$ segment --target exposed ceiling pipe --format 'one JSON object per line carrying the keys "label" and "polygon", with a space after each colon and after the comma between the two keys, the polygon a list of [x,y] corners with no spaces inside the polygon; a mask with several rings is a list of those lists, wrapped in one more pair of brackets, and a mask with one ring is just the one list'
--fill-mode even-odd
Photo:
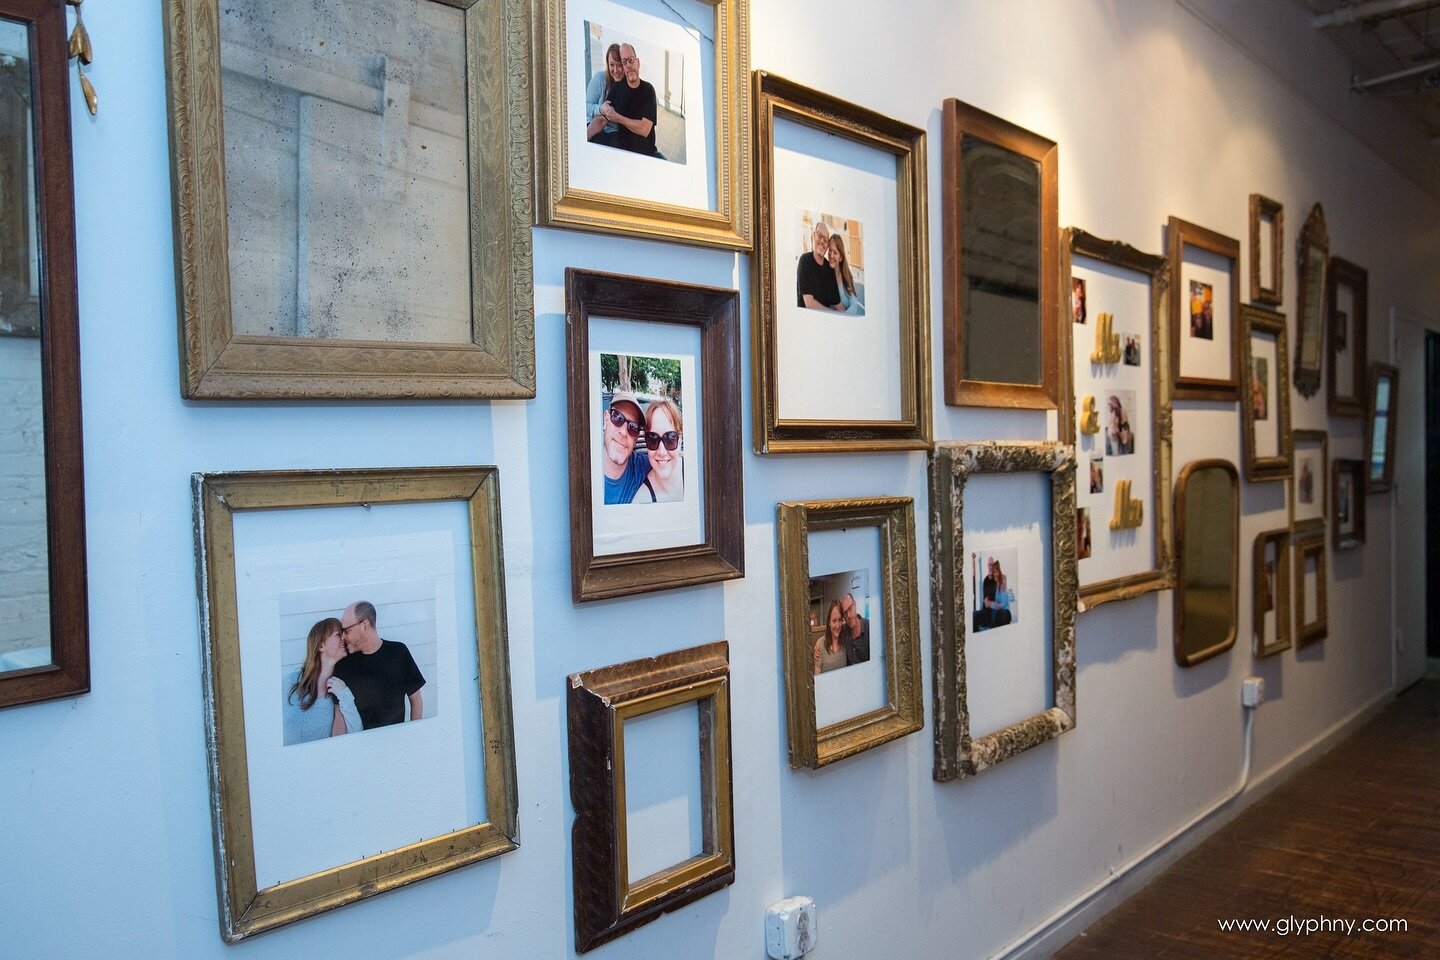
{"label": "exposed ceiling pipe", "polygon": [[1399,80],[1440,70],[1440,60],[1434,60],[1429,62],[1380,76],[1362,80],[1358,76],[1352,79],[1350,89],[1352,93],[1367,93],[1375,87]]}
{"label": "exposed ceiling pipe", "polygon": [[1361,21],[1394,17],[1434,7],[1440,6],[1440,0],[1365,0],[1367,1],[1341,7],[1329,13],[1317,15],[1312,18],[1312,28],[1319,29],[1347,25]]}

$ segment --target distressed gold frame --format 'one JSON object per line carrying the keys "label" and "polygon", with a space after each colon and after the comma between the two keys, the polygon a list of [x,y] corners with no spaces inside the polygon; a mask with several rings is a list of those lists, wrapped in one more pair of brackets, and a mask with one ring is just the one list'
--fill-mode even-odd
{"label": "distressed gold frame", "polygon": [[[1170,302],[1172,394],[1174,399],[1234,401],[1239,399],[1240,385],[1240,279],[1239,270],[1240,246],[1238,241],[1212,230],[1171,215],[1169,219],[1166,234],[1172,273],[1172,296]],[[1227,379],[1190,376],[1181,374],[1182,345],[1188,317],[1185,308],[1188,300],[1182,287],[1185,252],[1191,246],[1230,260],[1230,295],[1228,299],[1231,319],[1230,328],[1230,375]]]}
{"label": "distressed gold frame", "polygon": [[[570,792],[575,814],[572,836],[576,951],[581,954],[734,882],[735,854],[731,769],[728,643],[720,642],[571,675],[568,682],[568,715]],[[629,880],[624,739],[625,721],[691,701],[699,704],[703,852],[633,883]]]}
{"label": "distressed gold frame", "polygon": [[[1366,475],[1366,495],[1388,492],[1392,488],[1395,462],[1395,448],[1398,426],[1397,415],[1399,383],[1399,371],[1396,366],[1378,362],[1371,362],[1369,372],[1365,445]],[[1381,378],[1388,378],[1390,385],[1383,464],[1380,479],[1375,479],[1373,471],[1374,438],[1378,413],[1378,388]]]}
{"label": "distressed gold frame", "polygon": [[[926,168],[926,136],[923,130],[768,73],[755,70],[753,83],[756,190],[756,245],[751,261],[754,304],[752,337],[754,446],[757,453],[928,449],[932,435]],[[900,357],[901,418],[889,421],[780,420],[777,376],[778,300],[783,288],[775,283],[774,168],[774,138],[776,118],[799,123],[895,156],[896,171]]]}
{"label": "distressed gold frame", "polygon": [[[938,443],[930,458],[931,582],[934,677],[935,753],[933,778],[940,782],[970,777],[1074,728],[1076,721],[1075,623],[1078,589],[1076,546],[1075,460],[1073,448],[1063,443],[981,443]],[[1052,614],[1053,618],[1052,656],[1053,707],[988,734],[976,737],[970,729],[966,667],[967,603],[963,588],[963,510],[966,481],[973,474],[1047,473],[1051,481]]]}
{"label": "distressed gold frame", "polygon": [[1074,446],[1077,440],[1076,384],[1074,374],[1074,324],[1069,308],[1073,257],[1081,256],[1148,276],[1150,284],[1151,312],[1149,328],[1151,345],[1153,502],[1148,505],[1153,517],[1156,568],[1140,573],[1079,586],[1080,613],[1111,601],[1127,600],[1154,591],[1172,589],[1174,582],[1173,529],[1168,492],[1171,480],[1173,423],[1169,366],[1170,345],[1166,318],[1171,291],[1169,266],[1166,257],[1144,253],[1125,243],[1097,237],[1075,226],[1062,231],[1063,251],[1059,324],[1063,332],[1065,362],[1061,363],[1064,401],[1059,416],[1059,439]]}
{"label": "distressed gold frame", "polygon": [[538,224],[748,251],[752,246],[749,72],[749,0],[702,0],[715,8],[715,83],[714,130],[706,133],[716,139],[716,211],[699,209],[570,187],[566,74],[566,0],[535,0],[534,84],[538,149],[537,158]]}
{"label": "distressed gold frame", "polygon": [[[498,478],[495,467],[444,467],[408,469],[260,472],[199,474],[192,476],[202,625],[204,696],[222,937],[231,944],[274,928],[518,848],[517,795],[506,626]],[[253,843],[237,602],[233,518],[234,512],[307,507],[409,503],[455,500],[467,503],[472,566],[483,741],[466,747],[484,755],[485,822],[262,889],[258,888]]]}
{"label": "distressed gold frame", "polygon": [[[1326,312],[1329,264],[1329,237],[1322,205],[1316,201],[1309,214],[1298,237],[1297,330],[1296,358],[1293,369],[1293,384],[1302,397],[1309,398],[1319,390],[1327,351],[1324,341],[1328,327]],[[1316,344],[1316,358],[1314,366],[1305,364],[1305,352],[1310,339],[1307,335],[1307,314],[1312,308],[1315,312],[1314,336],[1320,341]],[[1313,246],[1321,251],[1319,277],[1313,276],[1307,253]]]}
{"label": "distressed gold frame", "polygon": [[[1366,413],[1365,391],[1369,366],[1368,351],[1368,270],[1338,256],[1331,256],[1327,268],[1325,302],[1325,352],[1329,374],[1326,380],[1327,412],[1332,417],[1356,417]],[[1341,286],[1350,286],[1353,296],[1352,311],[1348,318],[1349,329],[1347,333],[1351,371],[1351,394],[1340,394],[1337,387],[1339,366],[1341,362],[1336,325],[1338,291]]]}
{"label": "distressed gold frame", "polygon": [[[1315,529],[1325,529],[1330,511],[1329,483],[1327,474],[1329,461],[1328,450],[1328,432],[1317,430],[1292,430],[1290,442],[1292,461],[1291,480],[1288,501],[1288,521],[1292,533]],[[1321,516],[1302,520],[1296,520],[1296,506],[1298,502],[1299,471],[1294,466],[1295,450],[1300,442],[1320,444],[1322,475],[1314,479],[1321,498]]]}
{"label": "distressed gold frame", "polygon": [[[1252,193],[1249,198],[1249,299],[1253,302],[1277,308],[1283,304],[1284,256],[1283,223],[1283,204],[1257,193]],[[1268,219],[1272,225],[1270,244],[1272,270],[1269,285],[1261,275],[1261,224]]]}
{"label": "distressed gold frame", "polygon": [[[1239,571],[1240,505],[1239,476],[1234,464],[1227,460],[1211,458],[1192,461],[1182,469],[1176,481],[1175,498],[1176,550],[1176,590],[1173,613],[1174,633],[1174,654],[1178,665],[1189,667],[1224,653],[1234,646],[1238,635],[1239,617],[1240,575]],[[1230,515],[1228,519],[1231,531],[1230,572],[1230,630],[1225,640],[1194,650],[1185,643],[1184,568],[1184,546],[1187,533],[1184,507],[1190,477],[1197,471],[1219,468],[1230,477],[1232,495]],[[1200,531],[1197,539],[1204,539],[1207,531]],[[1214,524],[1221,522],[1217,516],[1209,519]]]}
{"label": "distressed gold frame", "polygon": [[470,203],[471,343],[405,343],[237,335],[232,322],[218,0],[166,0],[165,31],[181,345],[181,394],[188,399],[430,398],[532,398],[535,394],[531,179],[533,160],[527,63],[530,57],[530,8],[527,0],[434,0],[464,10]]}
{"label": "distressed gold frame", "polygon": [[[1325,546],[1325,534],[1323,530],[1296,538],[1293,546],[1296,587],[1294,593],[1297,648],[1303,648],[1326,638],[1328,632],[1327,562]],[[1304,571],[1306,560],[1313,556],[1317,562],[1316,601],[1317,619],[1308,623],[1304,619],[1304,607],[1305,585]]]}
{"label": "distressed gold frame", "polygon": [[[916,581],[914,501],[907,497],[879,497],[861,499],[779,503],[777,507],[777,533],[780,568],[780,601],[790,766],[817,768],[918,731],[924,726]],[[808,538],[811,532],[875,526],[880,534],[881,569],[877,574],[884,591],[883,603],[887,705],[817,729],[811,631],[807,617],[810,572]]]}
{"label": "distressed gold frame", "polygon": [[[1263,532],[1256,536],[1252,550],[1252,621],[1253,651],[1256,658],[1268,657],[1291,647],[1290,545],[1291,535],[1288,526]],[[1275,571],[1275,594],[1272,598],[1272,608],[1276,615],[1276,641],[1270,644],[1264,642],[1264,612],[1259,601],[1267,587],[1264,576],[1264,569],[1266,549],[1272,543],[1276,544]]]}
{"label": "distressed gold frame", "polygon": [[[1241,410],[1244,451],[1245,475],[1248,482],[1283,480],[1291,476],[1293,467],[1287,322],[1283,314],[1253,305],[1241,305],[1240,312],[1242,349],[1241,378]],[[1277,419],[1278,451],[1274,456],[1260,458],[1257,454],[1257,421],[1253,395],[1248,388],[1254,357],[1253,337],[1258,335],[1275,337],[1276,357],[1272,381],[1275,386],[1275,409],[1270,412]]]}

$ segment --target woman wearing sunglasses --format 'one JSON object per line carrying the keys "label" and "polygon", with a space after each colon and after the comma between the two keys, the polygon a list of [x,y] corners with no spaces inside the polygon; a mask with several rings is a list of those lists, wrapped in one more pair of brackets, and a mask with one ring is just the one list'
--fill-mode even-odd
{"label": "woman wearing sunglasses", "polygon": [[678,406],[668,399],[655,399],[648,404],[645,415],[646,423],[645,441],[650,470],[643,484],[644,492],[637,493],[636,499],[642,501],[647,491],[651,502],[669,502],[683,500],[683,474],[682,441],[683,435],[682,416]]}

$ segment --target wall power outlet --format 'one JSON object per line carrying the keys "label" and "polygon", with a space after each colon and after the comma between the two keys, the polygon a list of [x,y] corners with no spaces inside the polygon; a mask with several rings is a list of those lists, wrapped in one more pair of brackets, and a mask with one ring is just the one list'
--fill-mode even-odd
{"label": "wall power outlet", "polygon": [[1263,702],[1265,689],[1263,677],[1248,677],[1242,683],[1242,705],[1248,707],[1255,707]]}
{"label": "wall power outlet", "polygon": [[773,960],[798,960],[813,950],[818,942],[818,923],[816,905],[812,898],[803,895],[783,900],[767,908],[765,921],[767,954]]}

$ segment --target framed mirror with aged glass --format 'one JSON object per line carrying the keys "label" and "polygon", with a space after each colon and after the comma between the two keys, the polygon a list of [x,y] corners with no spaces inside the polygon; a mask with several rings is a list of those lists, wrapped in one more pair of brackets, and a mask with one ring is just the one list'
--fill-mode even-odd
{"label": "framed mirror with aged glass", "polygon": [[1359,417],[1366,413],[1366,392],[1368,369],[1368,270],[1340,257],[1330,257],[1326,289],[1327,318],[1329,329],[1327,348],[1329,375],[1326,381],[1327,409],[1331,416]]}
{"label": "framed mirror with aged glass", "polygon": [[1370,364],[1366,445],[1368,464],[1366,480],[1366,494],[1389,492],[1393,484],[1396,430],[1396,405],[1398,397],[1398,368],[1392,365],[1375,362]]}
{"label": "framed mirror with aged glass", "polygon": [[0,0],[0,375],[6,383],[6,401],[0,427],[7,454],[6,551],[0,570],[0,594],[6,598],[5,626],[0,632],[0,707],[76,695],[89,690],[88,620],[73,194],[67,66],[65,5],[47,0]]}
{"label": "framed mirror with aged glass", "polygon": [[1322,364],[1325,354],[1324,345],[1325,313],[1328,287],[1329,239],[1322,206],[1317,202],[1311,209],[1299,236],[1298,329],[1296,356],[1293,373],[1295,389],[1304,397],[1309,398],[1318,391],[1322,376]]}
{"label": "framed mirror with aged glass", "polygon": [[1180,471],[1175,492],[1177,583],[1174,610],[1174,646],[1176,661],[1183,666],[1192,666],[1225,652],[1235,643],[1238,628],[1239,568],[1239,479],[1234,465],[1226,460],[1209,459],[1190,462]]}

